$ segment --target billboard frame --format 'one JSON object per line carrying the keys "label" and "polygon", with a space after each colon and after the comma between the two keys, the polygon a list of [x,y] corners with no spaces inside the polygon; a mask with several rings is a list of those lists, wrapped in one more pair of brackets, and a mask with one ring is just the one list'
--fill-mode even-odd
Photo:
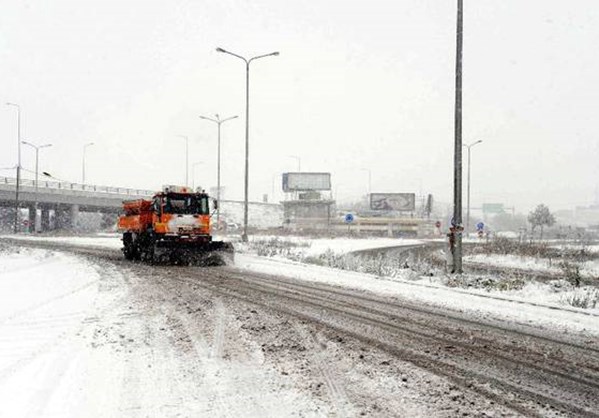
{"label": "billboard frame", "polygon": [[[331,179],[331,172],[287,172],[282,174],[282,186],[283,192],[289,193],[290,192],[313,191],[328,191],[332,190]],[[289,185],[290,174],[292,179],[295,176],[303,177],[315,176],[313,177],[322,176],[328,184],[321,187],[316,186],[312,187],[299,185]]]}
{"label": "billboard frame", "polygon": [[[416,193],[369,193],[369,205],[371,210],[386,211],[409,212],[415,212],[416,204]],[[399,206],[394,206],[386,200],[390,198],[397,198],[405,200],[407,199],[406,204]],[[375,205],[375,202],[374,197],[379,203]],[[385,207],[382,207],[384,202]]]}

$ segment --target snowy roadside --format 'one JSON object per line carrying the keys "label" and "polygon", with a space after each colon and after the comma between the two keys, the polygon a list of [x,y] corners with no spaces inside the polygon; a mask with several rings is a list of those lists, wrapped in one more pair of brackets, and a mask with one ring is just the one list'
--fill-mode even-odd
{"label": "snowy roadside", "polygon": [[[549,259],[544,259],[526,256],[506,254],[476,254],[464,256],[464,261],[470,263],[475,263],[481,265],[488,265],[498,267],[503,267],[523,269],[553,273],[559,273],[562,269],[559,262],[553,261]],[[595,277],[599,276],[599,260],[581,262],[581,274],[587,276],[591,276]]]}
{"label": "snowy roadside", "polygon": [[[235,248],[237,253],[246,253],[260,255],[266,255],[274,258],[300,260],[321,256],[326,253],[337,254],[345,254],[358,251],[409,246],[422,244],[424,241],[415,239],[385,238],[312,238],[297,236],[271,236],[257,235],[249,237],[249,243],[235,242]],[[285,252],[284,257],[279,253]],[[285,251],[276,251],[281,249],[285,249]]]}
{"label": "snowy roadside", "polygon": [[[418,240],[378,239],[309,239],[302,237],[274,237],[256,236],[251,239],[267,254],[277,243],[283,243],[288,252],[282,255],[280,251],[273,251],[271,256],[257,255],[251,244],[236,243],[236,267],[267,274],[282,275],[302,280],[315,281],[366,290],[387,295],[393,295],[488,317],[497,316],[511,321],[570,331],[585,331],[599,336],[599,307],[588,309],[579,309],[567,305],[564,299],[580,291],[575,289],[558,289],[552,284],[528,283],[519,289],[503,290],[447,287],[447,277],[436,275],[424,278],[411,269],[395,271],[393,277],[354,272],[293,261],[319,256],[328,252],[340,255],[359,250],[415,245],[423,242]],[[68,243],[76,245],[109,248],[120,248],[121,242],[118,235],[96,237],[22,237],[21,239]],[[479,280],[478,276],[464,275],[465,280]]]}
{"label": "snowy roadside", "polygon": [[[97,300],[101,272],[75,256],[38,249],[0,247],[0,352],[0,396],[3,400],[0,417],[40,416],[51,410],[53,415],[58,416],[72,408],[76,411],[78,402],[73,397],[73,391],[85,377],[82,361],[87,352],[77,337],[86,322],[98,307]],[[110,369],[115,366],[109,356],[96,353],[93,358],[95,367]],[[63,390],[69,387],[71,392]]]}
{"label": "snowy roadside", "polygon": [[[451,288],[438,284],[434,278],[423,278],[415,281],[371,275],[300,263],[289,260],[276,259],[244,254],[236,256],[236,264],[238,268],[261,273],[279,275],[305,281],[323,283],[345,287],[349,287],[388,296],[394,296],[469,313],[487,319],[499,318],[512,322],[552,329],[562,332],[579,332],[599,336],[599,309],[579,309],[556,304],[546,300],[534,302],[524,297],[513,295],[506,297],[502,292],[489,292],[481,290],[468,290]],[[529,292],[534,293],[532,287]]]}

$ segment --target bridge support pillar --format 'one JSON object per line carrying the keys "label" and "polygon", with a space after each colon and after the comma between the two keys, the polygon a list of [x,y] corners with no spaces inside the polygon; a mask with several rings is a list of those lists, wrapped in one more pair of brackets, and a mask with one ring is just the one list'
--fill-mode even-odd
{"label": "bridge support pillar", "polygon": [[60,229],[67,230],[74,229],[76,225],[76,221],[78,216],[79,210],[79,205],[75,204],[67,206],[63,205],[55,207],[55,229]]}
{"label": "bridge support pillar", "polygon": [[36,232],[37,214],[36,205],[29,205],[28,208],[28,229],[30,233]]}
{"label": "bridge support pillar", "polygon": [[53,229],[57,230],[68,229],[68,225],[70,217],[65,206],[57,205],[54,209],[54,227]]}
{"label": "bridge support pillar", "polygon": [[50,209],[46,207],[42,207],[41,212],[40,232],[49,230],[50,228]]}
{"label": "bridge support pillar", "polygon": [[79,205],[75,204],[73,204],[69,209],[69,225],[70,229],[74,229],[76,226],[77,220],[79,213]]}

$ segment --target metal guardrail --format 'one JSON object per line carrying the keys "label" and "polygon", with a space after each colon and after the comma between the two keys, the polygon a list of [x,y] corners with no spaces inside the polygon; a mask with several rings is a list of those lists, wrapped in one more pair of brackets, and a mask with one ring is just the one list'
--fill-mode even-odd
{"label": "metal guardrail", "polygon": [[[102,186],[82,184],[65,182],[55,181],[39,180],[38,185],[39,189],[49,189],[69,192],[71,191],[121,195],[126,196],[153,196],[155,191],[139,189],[134,189],[118,187]],[[6,177],[0,177],[0,185],[12,185],[16,186],[16,178]],[[21,179],[19,183],[20,187],[35,187],[35,180]]]}

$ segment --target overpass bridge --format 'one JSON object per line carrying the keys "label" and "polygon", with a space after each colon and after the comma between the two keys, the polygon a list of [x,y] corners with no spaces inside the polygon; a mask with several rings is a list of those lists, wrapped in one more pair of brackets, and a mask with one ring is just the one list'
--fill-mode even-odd
{"label": "overpass bridge", "polygon": [[[149,199],[156,191],[150,190],[82,184],[58,181],[42,180],[38,181],[37,188],[34,180],[21,179],[19,185],[19,207],[28,209],[31,230],[36,223],[42,230],[57,229],[69,229],[74,226],[79,212],[88,212],[101,213],[114,216],[122,211],[122,201],[144,198]],[[255,202],[249,202],[250,223],[257,227],[274,227],[282,225],[282,208],[279,204]],[[9,208],[14,208],[16,188],[16,178],[6,177],[0,177],[0,207]],[[228,219],[236,223],[241,223],[243,202],[230,200],[221,200],[221,214],[226,214]],[[37,201],[37,211],[34,209]],[[40,216],[40,220],[35,219]]]}
{"label": "overpass bridge", "polygon": [[[54,225],[57,229],[68,228],[74,224],[79,211],[112,214],[116,214],[120,212],[123,200],[145,198],[151,197],[155,191],[139,189],[91,185],[57,181],[41,180],[36,185],[34,180],[20,179],[19,202],[20,208],[29,208],[29,225],[35,225],[37,214],[35,208],[36,201],[41,221],[41,229],[45,230],[50,229],[50,214],[53,213]],[[14,207],[16,188],[16,178],[0,177],[0,207]]]}

